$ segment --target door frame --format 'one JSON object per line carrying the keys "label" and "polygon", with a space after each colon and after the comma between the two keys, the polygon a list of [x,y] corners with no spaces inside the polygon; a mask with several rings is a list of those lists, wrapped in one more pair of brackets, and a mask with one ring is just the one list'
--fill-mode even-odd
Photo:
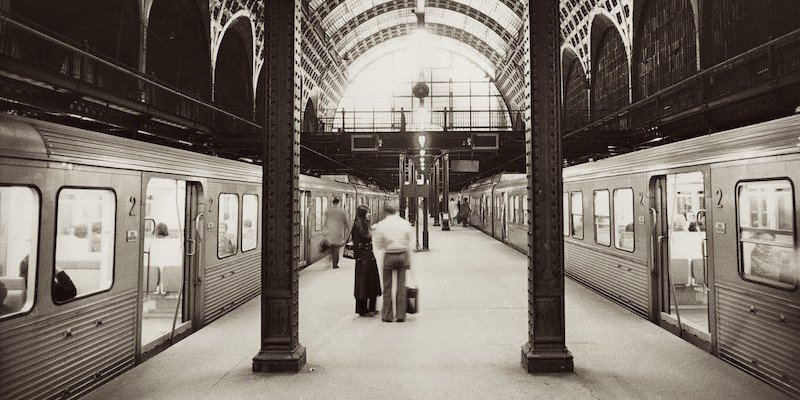
{"label": "door frame", "polygon": [[[203,276],[205,244],[204,223],[205,219],[206,203],[204,195],[206,183],[203,179],[175,175],[143,172],[141,177],[140,230],[142,237],[139,243],[139,249],[140,261],[137,266],[138,271],[136,337],[136,359],[141,362],[153,356],[204,325],[204,316],[203,309],[204,305]],[[185,182],[185,202],[183,252],[183,275],[182,314],[187,322],[177,322],[172,338],[145,344],[141,342],[143,320],[142,305],[142,290],[145,278],[143,270],[145,241],[144,236],[146,220],[147,188],[150,181],[155,178],[181,181]],[[191,254],[187,254],[191,248],[195,249]],[[188,235],[191,231],[193,238]]]}
{"label": "door frame", "polygon": [[[651,250],[648,261],[650,272],[650,313],[652,322],[709,353],[715,353],[717,348],[716,331],[716,296],[714,285],[713,240],[713,220],[711,168],[707,164],[653,172],[648,174],[650,246]],[[663,310],[669,308],[667,283],[669,252],[669,227],[666,180],[668,175],[682,174],[700,171],[703,175],[703,186],[706,216],[705,261],[706,284],[708,291],[708,333],[702,332],[682,321],[679,327],[677,319]],[[660,196],[658,190],[662,184]]]}

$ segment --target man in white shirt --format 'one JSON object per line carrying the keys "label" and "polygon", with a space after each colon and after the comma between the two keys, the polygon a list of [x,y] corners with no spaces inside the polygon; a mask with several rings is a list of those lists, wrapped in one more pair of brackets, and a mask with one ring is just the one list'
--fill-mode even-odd
{"label": "man in white shirt", "polygon": [[393,310],[392,296],[393,271],[397,273],[397,288],[395,300],[397,309],[396,318],[397,322],[404,322],[406,312],[406,272],[410,265],[410,255],[414,236],[412,227],[406,220],[397,215],[397,205],[388,203],[384,206],[385,218],[377,224],[373,233],[373,248],[385,252],[383,263],[383,297],[382,318],[383,322],[392,322],[396,316]]}

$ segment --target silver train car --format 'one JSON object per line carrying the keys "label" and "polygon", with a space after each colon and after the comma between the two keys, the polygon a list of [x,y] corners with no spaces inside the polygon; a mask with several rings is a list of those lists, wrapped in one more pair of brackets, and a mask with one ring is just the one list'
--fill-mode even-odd
{"label": "silver train car", "polygon": [[[800,115],[781,119],[566,168],[563,173],[565,274],[712,354],[793,395],[800,397],[800,247],[798,239],[800,192],[794,185],[800,182]],[[458,195],[471,203],[471,225],[521,251],[527,252],[527,182],[523,175],[499,175],[466,189]]]}
{"label": "silver train car", "polygon": [[[261,167],[21,117],[0,116],[0,295],[0,399],[75,398],[83,394],[260,294],[261,222]],[[318,251],[325,211],[334,196],[340,198],[350,215],[360,203],[377,209],[397,196],[355,185],[301,175],[300,269],[326,256]]]}

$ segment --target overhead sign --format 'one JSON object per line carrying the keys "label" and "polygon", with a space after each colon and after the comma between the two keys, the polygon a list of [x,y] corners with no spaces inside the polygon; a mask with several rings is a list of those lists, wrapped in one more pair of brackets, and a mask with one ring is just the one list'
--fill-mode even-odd
{"label": "overhead sign", "polygon": [[479,160],[450,160],[450,171],[455,172],[479,172]]}

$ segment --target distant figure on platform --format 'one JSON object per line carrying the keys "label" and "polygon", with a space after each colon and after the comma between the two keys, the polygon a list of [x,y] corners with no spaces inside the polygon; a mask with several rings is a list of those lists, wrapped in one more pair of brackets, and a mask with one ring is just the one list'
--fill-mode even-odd
{"label": "distant figure on platform", "polygon": [[335,269],[339,268],[338,263],[340,256],[341,247],[344,246],[347,235],[348,224],[346,215],[340,204],[339,198],[334,198],[332,202],[332,206],[327,209],[325,213],[325,236],[330,246],[332,261],[332,268]]}
{"label": "distant figure on platform", "polygon": [[[383,263],[383,294],[382,321],[392,323],[396,315],[397,322],[404,322],[406,314],[406,271],[410,268],[411,251],[414,235],[411,225],[397,214],[397,206],[389,203],[384,206],[385,218],[377,224],[373,234],[373,242],[376,249],[385,251]],[[392,300],[393,272],[396,272],[397,280],[397,287],[395,300],[397,311],[395,315]]]}
{"label": "distant figure on platform", "polygon": [[381,284],[376,259],[373,253],[372,240],[370,229],[370,211],[368,207],[361,205],[356,209],[356,215],[351,232],[352,241],[354,246],[355,266],[354,296],[356,300],[356,311],[359,315],[372,317],[377,313],[376,304],[377,297],[381,295]]}
{"label": "distant figure on platform", "polygon": [[459,211],[459,215],[461,218],[461,223],[462,221],[464,227],[468,226],[469,219],[471,212],[470,206],[469,203],[468,198],[465,197],[461,203],[461,205]]}
{"label": "distant figure on platform", "polygon": [[155,236],[158,238],[163,238],[168,236],[169,235],[169,231],[168,227],[165,223],[161,222],[156,225],[155,230]]}
{"label": "distant figure on platform", "polygon": [[449,218],[451,222],[451,225],[455,225],[455,221],[457,220],[459,211],[459,206],[457,202],[451,197],[448,204],[448,208]]}

